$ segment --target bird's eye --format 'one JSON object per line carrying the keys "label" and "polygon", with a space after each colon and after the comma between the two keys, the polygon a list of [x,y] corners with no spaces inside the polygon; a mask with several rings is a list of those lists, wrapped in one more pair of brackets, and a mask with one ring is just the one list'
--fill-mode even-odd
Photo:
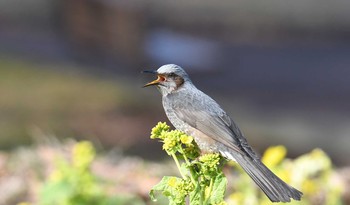
{"label": "bird's eye", "polygon": [[169,75],[168,73],[168,77],[173,77],[171,78],[178,76],[174,73],[170,73]]}

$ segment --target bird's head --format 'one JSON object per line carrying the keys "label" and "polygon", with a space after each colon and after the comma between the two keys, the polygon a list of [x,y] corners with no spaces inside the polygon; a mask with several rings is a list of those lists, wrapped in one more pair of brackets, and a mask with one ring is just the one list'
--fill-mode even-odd
{"label": "bird's head", "polygon": [[144,87],[152,86],[155,85],[159,88],[163,95],[164,94],[168,94],[180,88],[185,84],[191,82],[188,75],[180,66],[173,64],[169,64],[161,66],[158,70],[154,71],[142,71],[145,73],[151,73],[157,75],[157,79],[144,85]]}

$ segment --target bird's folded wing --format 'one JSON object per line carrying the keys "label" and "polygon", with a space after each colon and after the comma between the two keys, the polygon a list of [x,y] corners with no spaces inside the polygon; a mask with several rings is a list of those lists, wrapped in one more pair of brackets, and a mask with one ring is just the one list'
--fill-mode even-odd
{"label": "bird's folded wing", "polygon": [[221,143],[227,146],[237,152],[242,154],[247,155],[253,158],[258,158],[254,152],[247,143],[247,142],[238,128],[226,113],[223,111],[219,113],[214,113],[209,110],[194,109],[194,110],[187,109],[185,106],[180,108],[174,108],[177,117],[192,127],[197,129],[203,133],[210,137],[216,141]]}

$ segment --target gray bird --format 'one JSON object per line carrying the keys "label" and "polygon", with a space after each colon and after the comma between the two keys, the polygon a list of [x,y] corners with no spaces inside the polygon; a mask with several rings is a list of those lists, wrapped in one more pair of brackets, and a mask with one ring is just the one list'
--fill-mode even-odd
{"label": "gray bird", "polygon": [[162,95],[162,101],[165,112],[168,118],[175,128],[193,137],[201,150],[208,152],[212,152],[219,153],[228,159],[236,161],[262,190],[272,202],[290,202],[290,199],[300,200],[303,193],[285,183],[263,164],[258,156],[249,145],[239,128],[220,106],[210,97],[195,87],[191,81],[187,73],[179,66],[172,64],[161,66],[157,71],[143,71],[157,75],[157,79],[145,85],[144,87],[156,85]]}

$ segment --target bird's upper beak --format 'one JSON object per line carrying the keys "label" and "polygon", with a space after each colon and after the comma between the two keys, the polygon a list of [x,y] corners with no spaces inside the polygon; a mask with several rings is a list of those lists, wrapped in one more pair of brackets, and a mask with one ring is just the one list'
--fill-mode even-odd
{"label": "bird's upper beak", "polygon": [[166,78],[162,75],[160,73],[159,75],[157,71],[153,71],[145,70],[147,71],[143,71],[143,73],[148,73],[155,74],[157,75],[157,79],[144,85],[143,87],[146,87],[154,85],[159,85],[159,83],[164,81],[165,79]]}

